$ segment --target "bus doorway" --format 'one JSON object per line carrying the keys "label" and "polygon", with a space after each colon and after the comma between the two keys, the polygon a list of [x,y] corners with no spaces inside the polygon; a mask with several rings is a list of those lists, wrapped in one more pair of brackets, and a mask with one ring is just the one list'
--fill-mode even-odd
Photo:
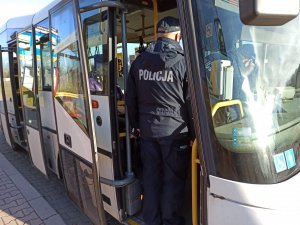
{"label": "bus doorway", "polygon": [[12,40],[8,41],[8,47],[2,50],[2,54],[3,86],[3,96],[5,96],[5,103],[7,112],[6,112],[8,124],[7,126],[10,131],[7,132],[11,134],[10,142],[13,148],[19,146],[27,150],[28,150],[27,141],[25,132],[24,127],[24,123],[22,108],[22,103],[20,93],[19,79],[18,72],[17,46],[15,36],[14,36]]}
{"label": "bus doorway", "polygon": [[[148,44],[156,39],[156,24],[158,20],[166,16],[172,16],[178,18],[178,14],[176,2],[172,1],[168,2],[168,7],[165,7],[166,1],[160,1],[155,9],[151,0],[145,5],[138,2],[132,1],[123,1],[124,5],[111,5],[107,4],[106,7],[100,7],[101,3],[89,6],[81,4],[81,21],[86,57],[89,85],[92,107],[92,119],[95,127],[93,131],[96,138],[97,150],[99,181],[101,187],[102,195],[107,197],[103,200],[104,210],[121,222],[128,217],[128,222],[133,224],[138,223],[142,223],[142,217],[141,213],[143,193],[142,191],[141,172],[142,168],[139,156],[138,143],[130,137],[125,107],[126,103],[123,96],[126,88],[124,85],[130,63],[137,57],[140,52],[144,51]],[[187,186],[187,200],[185,214],[187,224],[191,222],[190,197],[190,193],[189,186]],[[128,11],[126,15],[122,13],[125,6]],[[129,179],[133,174],[135,178],[134,182]]]}
{"label": "bus doorway", "polygon": [[[141,3],[137,1],[124,1],[128,9],[128,13],[126,15],[127,52],[121,52],[121,54],[125,55],[123,62],[123,67],[126,63],[130,69],[131,64],[140,54],[146,50],[149,45],[157,40],[156,25],[159,20],[168,16],[179,18],[179,14],[176,1],[146,1]],[[185,190],[185,197],[184,204],[181,209],[181,215],[185,220],[185,224],[191,224],[191,200],[190,167],[189,170],[189,175],[186,181]],[[136,145],[131,145],[132,153],[132,169],[140,183],[142,189],[141,193],[143,197],[143,190],[142,163],[140,158],[140,152],[139,145],[136,150]],[[131,217],[127,220],[134,225],[134,221],[143,221],[142,210],[142,206],[140,211],[130,215]],[[119,21],[117,24],[118,46],[123,46],[122,39],[121,25]],[[119,80],[124,77],[121,73],[121,77],[117,76]]]}

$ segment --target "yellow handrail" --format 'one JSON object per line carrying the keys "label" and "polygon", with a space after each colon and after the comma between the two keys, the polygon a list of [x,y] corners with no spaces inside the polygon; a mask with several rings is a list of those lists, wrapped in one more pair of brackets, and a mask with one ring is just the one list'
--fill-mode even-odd
{"label": "yellow handrail", "polygon": [[117,106],[125,106],[125,101],[123,100],[118,100],[117,102]]}
{"label": "yellow handrail", "polygon": [[157,39],[157,31],[158,15],[158,4],[157,0],[152,0],[153,4],[153,14],[154,30],[154,37],[156,41]]}
{"label": "yellow handrail", "polygon": [[235,105],[239,105],[240,108],[241,118],[245,116],[244,115],[242,104],[240,100],[227,100],[229,101],[224,101],[216,103],[212,108],[212,116],[213,118],[218,109],[223,107]]}
{"label": "yellow handrail", "polygon": [[75,98],[79,98],[79,94],[72,93],[68,92],[57,92],[55,96],[56,97],[68,97]]}
{"label": "yellow handrail", "polygon": [[119,137],[122,138],[122,137],[126,137],[126,132],[121,132],[120,134],[119,132]]}
{"label": "yellow handrail", "polygon": [[192,157],[191,161],[192,175],[191,174],[192,182],[192,220],[192,224],[194,225],[198,225],[198,212],[197,214],[198,206],[198,198],[197,181],[198,181],[197,176],[197,164],[200,164],[200,162],[198,158],[197,157],[197,151],[198,147],[196,139],[195,139],[192,146]]}

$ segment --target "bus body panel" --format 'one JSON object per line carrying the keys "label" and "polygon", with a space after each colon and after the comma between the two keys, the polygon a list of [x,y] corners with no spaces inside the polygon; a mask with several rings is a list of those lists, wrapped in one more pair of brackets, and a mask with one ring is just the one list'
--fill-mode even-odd
{"label": "bus body panel", "polygon": [[41,21],[47,18],[48,16],[48,11],[60,2],[63,0],[54,0],[51,2],[46,6],[38,12],[35,14],[34,15],[32,19],[32,24],[35,25]]}
{"label": "bus body panel", "polygon": [[[25,27],[30,25],[32,21],[33,15],[25,15],[27,16],[22,16],[9,19],[5,24],[0,27],[0,33],[8,29],[23,29]],[[7,39],[9,39],[11,38],[9,34],[7,37]]]}
{"label": "bus body panel", "polygon": [[[110,214],[116,218],[118,219],[119,218],[118,205],[116,194],[116,188],[105,184],[101,183],[101,189],[102,195],[104,195],[110,200],[108,201],[103,200],[104,205],[104,209]],[[114,180],[114,175],[112,158],[103,154],[99,153],[98,154],[99,158],[98,156],[99,161],[98,165],[100,173],[100,176],[105,178],[107,179]]]}
{"label": "bus body panel", "polygon": [[[55,99],[54,101],[55,103],[55,107],[57,120],[58,136],[59,134],[60,145],[70,150],[77,155],[81,157],[91,163],[93,162],[92,157],[92,151],[90,145],[90,140],[88,136],[82,131],[74,121],[74,120],[70,119],[70,115],[66,112],[60,103]],[[71,145],[67,144],[66,141],[66,135],[69,135],[71,139]]]}
{"label": "bus body panel", "polygon": [[54,112],[53,98],[52,93],[51,91],[39,91],[39,107],[41,118],[41,122],[43,138],[45,154],[46,159],[49,169],[53,171],[60,179],[59,170],[58,160],[59,150],[59,146],[58,141],[56,124]]}
{"label": "bus body panel", "polygon": [[30,153],[32,160],[32,161],[35,166],[39,170],[45,175],[47,175],[46,168],[44,161],[41,141],[39,135],[40,137],[39,131],[35,129],[30,127],[31,126],[26,126],[28,142],[29,143]]}
{"label": "bus body panel", "polygon": [[[299,225],[299,208],[288,209],[284,210],[275,210],[257,207],[247,205],[239,204],[235,203],[237,202],[228,201],[224,199],[216,198],[209,194],[208,199],[208,224],[211,225],[280,225],[284,224],[291,225]],[[280,204],[280,202],[277,202],[276,205]],[[282,192],[281,195],[285,195]],[[273,197],[276,198],[276,196]]]}
{"label": "bus body panel", "polygon": [[[112,152],[111,124],[110,120],[111,120],[109,104],[109,97],[107,96],[91,95],[92,101],[97,101],[99,106],[98,108],[93,108],[93,119],[94,121],[97,146],[100,150],[100,153],[98,153],[98,165],[100,176],[107,179],[111,180],[115,180],[114,174],[113,161],[110,155]],[[101,187],[102,195],[106,196],[104,202],[104,209],[110,214],[116,218],[119,218],[118,206],[117,202],[116,191],[115,187],[114,187],[101,183]],[[98,122],[100,118],[101,122]]]}
{"label": "bus body panel", "polygon": [[[109,108],[109,98],[108,96],[104,96],[92,95],[91,97],[92,101],[97,101],[99,105],[99,107],[93,109],[93,117],[95,126],[95,130],[97,143],[97,147],[106,151],[111,152],[112,152],[111,135],[110,111]],[[101,118],[101,124],[97,121]]]}
{"label": "bus body panel", "polygon": [[297,217],[300,207],[298,203],[300,200],[299,186],[300,186],[300,176],[295,176],[281,183],[275,184],[259,185],[236,182],[212,176],[210,176],[210,183],[211,185],[208,191],[208,225],[241,225],[279,225],[284,224],[295,225],[299,224]]}
{"label": "bus body panel", "polygon": [[261,185],[237,182],[215,177],[210,175],[210,193],[223,197],[231,201],[241,204],[249,205],[261,208],[265,208],[275,210],[281,210],[294,209],[298,207],[300,211],[300,206],[296,204],[300,201],[300,194],[299,190],[300,182],[300,176],[295,176],[283,182],[275,184],[259,184]]}
{"label": "bus body panel", "polygon": [[58,170],[59,164],[58,166],[59,161],[58,159],[59,147],[58,143],[57,134],[50,131],[46,129],[42,128],[43,138],[45,154],[46,159],[49,169],[51,169],[54,173],[58,175],[59,179],[59,168]]}
{"label": "bus body panel", "polygon": [[53,101],[52,92],[48,91],[39,91],[39,97],[40,109],[41,117],[42,127],[45,127],[54,131],[56,131],[56,128],[54,110]]}

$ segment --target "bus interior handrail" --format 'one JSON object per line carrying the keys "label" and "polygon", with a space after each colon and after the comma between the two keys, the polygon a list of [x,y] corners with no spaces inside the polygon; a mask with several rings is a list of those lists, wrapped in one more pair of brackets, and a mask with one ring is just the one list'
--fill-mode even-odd
{"label": "bus interior handrail", "polygon": [[111,180],[106,178],[100,177],[100,183],[101,183],[118,188],[120,187],[124,187],[132,183],[136,180],[135,176],[132,174],[128,174],[126,177],[126,178],[118,180]]}

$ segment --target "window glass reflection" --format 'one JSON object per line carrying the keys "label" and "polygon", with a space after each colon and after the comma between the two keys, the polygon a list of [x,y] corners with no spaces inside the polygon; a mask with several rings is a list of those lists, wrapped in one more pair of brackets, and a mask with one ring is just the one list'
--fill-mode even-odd
{"label": "window glass reflection", "polygon": [[32,30],[27,30],[18,34],[18,53],[20,73],[20,82],[22,86],[21,90],[25,116],[26,120],[26,124],[35,128],[38,128],[37,119],[36,105],[35,86],[33,66],[32,45]]}
{"label": "window glass reflection", "polygon": [[109,82],[108,59],[108,26],[107,9],[102,11],[97,9],[83,14],[82,16],[83,20],[83,28],[85,45],[87,49],[89,78],[89,82],[90,90],[92,94],[108,95],[109,92],[108,87]]}
{"label": "window glass reflection", "polygon": [[83,131],[87,133],[87,122],[85,100],[86,99],[83,93],[83,84],[81,74],[80,61],[77,37],[76,36],[75,22],[74,14],[72,10],[71,3],[69,3],[53,15],[51,19],[52,26],[51,30],[52,36],[51,35],[54,52],[53,56],[54,84],[54,97],[60,102],[64,108],[79,126]]}
{"label": "window glass reflection", "polygon": [[[205,57],[205,73],[201,74],[208,85],[208,92],[212,114],[215,136],[218,141],[218,148],[213,149],[214,157],[218,175],[229,179],[253,183],[274,183],[279,182],[296,173],[300,170],[300,144],[300,107],[300,69],[299,17],[281,26],[246,26],[240,22],[238,5],[233,2],[218,1],[198,1],[194,10],[199,29],[197,34],[198,44],[203,46],[202,53]],[[286,160],[292,159],[290,166],[282,170],[278,169],[277,157],[286,155],[290,156]],[[293,33],[292,37],[287,35]]]}

